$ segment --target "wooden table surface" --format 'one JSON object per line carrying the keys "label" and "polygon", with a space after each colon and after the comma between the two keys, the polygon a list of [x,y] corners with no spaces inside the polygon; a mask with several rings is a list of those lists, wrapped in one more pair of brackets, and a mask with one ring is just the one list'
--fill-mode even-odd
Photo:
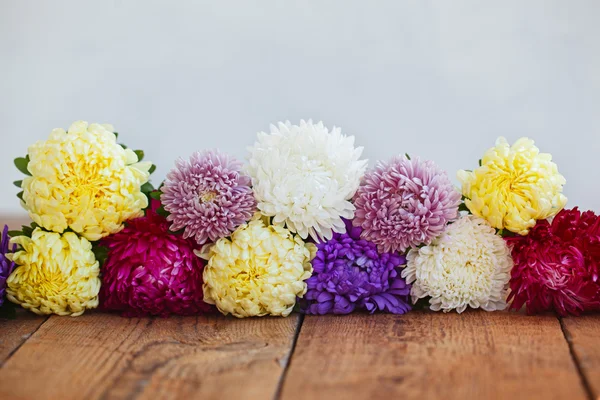
{"label": "wooden table surface", "polygon": [[150,318],[123,318],[118,315],[89,312],[80,317],[41,317],[20,310],[16,319],[0,319],[0,399],[274,399],[364,399],[379,398],[412,399],[434,398],[447,399],[600,399],[600,314],[573,318],[558,318],[552,314],[530,317],[519,313],[468,311],[461,315],[417,311],[401,316],[360,314],[316,317],[293,314],[287,318],[255,318],[242,320],[218,315],[190,317]]}

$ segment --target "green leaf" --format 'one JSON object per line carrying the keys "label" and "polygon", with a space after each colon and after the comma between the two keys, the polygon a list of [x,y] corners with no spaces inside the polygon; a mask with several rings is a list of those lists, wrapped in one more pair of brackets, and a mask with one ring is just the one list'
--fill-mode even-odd
{"label": "green leaf", "polygon": [[149,170],[149,174],[152,174],[156,169],[157,168],[156,165],[152,164]]}
{"label": "green leaf", "polygon": [[156,200],[160,200],[161,195],[162,193],[160,191],[156,190],[151,192],[150,195],[151,198]]}
{"label": "green leaf", "polygon": [[470,211],[466,205],[465,203],[461,203],[458,208],[459,212],[463,211],[467,212],[471,212]]}
{"label": "green leaf", "polygon": [[13,183],[16,187],[21,188],[22,184],[23,181],[21,180],[17,180],[19,181],[14,181]]}
{"label": "green leaf", "polygon": [[166,217],[170,214],[164,209],[163,205],[156,210],[156,212],[157,214],[164,217]]}
{"label": "green leaf", "polygon": [[105,262],[108,257],[108,248],[105,247],[100,245],[95,245],[92,247],[92,251],[94,254],[96,259],[99,263],[101,268],[103,266]]}
{"label": "green leaf", "polygon": [[134,152],[137,156],[138,157],[138,161],[142,161],[144,157],[144,152],[141,150],[134,150]]}
{"label": "green leaf", "polygon": [[479,163],[478,161],[480,167],[481,165],[482,167],[482,159],[479,159]]}
{"label": "green leaf", "polygon": [[140,189],[142,193],[144,193],[148,194],[154,191],[155,190],[153,186],[150,182],[146,182],[146,183],[142,185]]}
{"label": "green leaf", "polygon": [[16,237],[21,236],[23,235],[22,231],[16,230],[10,230],[12,231],[8,231],[8,236],[12,238],[12,237]]}
{"label": "green leaf", "polygon": [[411,158],[408,153],[405,153],[406,158],[409,160],[411,160]]}
{"label": "green leaf", "polygon": [[128,147],[127,146],[123,144],[119,144],[123,149],[127,149]]}
{"label": "green leaf", "polygon": [[15,159],[14,162],[15,165],[19,171],[29,176],[31,176],[31,174],[27,168],[29,161],[29,156],[25,157],[26,158],[20,157]]}
{"label": "green leaf", "polygon": [[117,132],[113,132],[115,136],[116,139],[118,139],[119,133]]}
{"label": "green leaf", "polygon": [[21,201],[24,201],[23,198],[24,191],[22,191],[18,193],[17,196]]}
{"label": "green leaf", "polygon": [[30,226],[25,226],[25,224],[22,228],[23,235],[30,237],[31,237],[32,234],[35,228],[34,228]]}

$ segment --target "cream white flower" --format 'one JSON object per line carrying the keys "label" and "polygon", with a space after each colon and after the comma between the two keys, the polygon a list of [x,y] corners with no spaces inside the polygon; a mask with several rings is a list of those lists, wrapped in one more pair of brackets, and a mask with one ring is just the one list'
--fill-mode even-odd
{"label": "cream white flower", "polygon": [[419,298],[430,297],[430,308],[435,311],[443,310],[445,313],[454,309],[460,314],[469,306],[473,308],[481,308],[487,311],[501,310],[506,308],[506,298],[510,273],[513,263],[509,250],[505,242],[486,221],[478,217],[470,215],[461,218],[448,226],[444,232],[429,245],[410,251],[407,256],[407,265],[400,274],[412,285],[411,294],[415,303]]}
{"label": "cream white flower", "polygon": [[318,241],[323,238],[331,239],[333,232],[345,233],[345,225],[342,218],[352,219],[355,209],[350,200],[358,188],[367,165],[367,160],[360,160],[363,148],[354,146],[354,137],[342,135],[340,129],[334,127],[330,133],[322,122],[315,124],[302,120],[299,125],[293,125],[289,122],[271,125],[271,134],[260,132],[256,143],[250,149],[248,172],[252,179],[254,192],[260,211],[267,216],[273,216],[273,224],[284,224],[292,232],[296,232],[303,238],[310,236]]}

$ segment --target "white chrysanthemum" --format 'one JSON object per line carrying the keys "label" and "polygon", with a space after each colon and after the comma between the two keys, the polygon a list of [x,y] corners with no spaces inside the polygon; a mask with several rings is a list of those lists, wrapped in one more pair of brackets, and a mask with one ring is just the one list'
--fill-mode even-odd
{"label": "white chrysanthemum", "polygon": [[315,124],[302,120],[299,125],[293,125],[289,122],[271,125],[271,134],[260,132],[256,143],[250,149],[248,172],[252,179],[253,187],[258,207],[264,215],[273,217],[273,224],[285,224],[290,231],[296,232],[303,238],[310,236],[317,240],[324,238],[331,238],[333,232],[345,233],[345,225],[342,218],[352,219],[355,209],[350,200],[358,188],[368,161],[359,159],[364,148],[354,146],[354,136],[343,136],[340,129],[334,127],[330,133],[322,122]]}
{"label": "white chrysanthemum", "polygon": [[407,265],[401,274],[412,287],[411,294],[415,303],[419,298],[430,297],[430,310],[447,312],[455,309],[459,313],[463,312],[467,306],[474,308],[481,308],[487,311],[501,310],[506,308],[506,297],[511,268],[513,264],[510,252],[505,242],[486,221],[476,216],[468,215],[447,226],[444,232],[429,245],[409,251],[407,258]]}

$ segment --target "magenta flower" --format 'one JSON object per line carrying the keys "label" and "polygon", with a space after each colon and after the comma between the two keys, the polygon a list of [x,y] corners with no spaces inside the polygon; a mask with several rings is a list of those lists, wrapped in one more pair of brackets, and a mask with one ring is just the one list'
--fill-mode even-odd
{"label": "magenta flower", "polygon": [[512,300],[511,309],[519,310],[525,305],[528,314],[535,314],[555,310],[560,316],[577,315],[587,311],[600,311],[600,217],[592,211],[581,212],[577,207],[573,209],[563,209],[551,221],[541,220],[524,236],[517,235],[505,238],[511,249],[514,262],[510,282],[511,291],[508,301]]}
{"label": "magenta flower", "polygon": [[203,244],[209,241],[213,242],[223,237],[229,236],[234,230],[252,217],[256,209],[256,204],[251,187],[251,178],[241,172],[242,163],[227,155],[216,151],[195,152],[188,162],[180,158],[176,163],[176,167],[169,172],[162,188],[161,200],[166,211],[171,214],[166,219],[171,222],[171,230],[176,231],[184,229],[183,238],[194,238],[198,244]]}
{"label": "magenta flower", "polygon": [[169,232],[169,225],[166,219],[156,214],[157,201],[153,201],[153,209],[148,209],[146,216],[129,221],[124,229],[120,232],[109,236],[100,243],[108,249],[108,254],[102,269],[102,283],[100,295],[100,309],[120,311],[126,316],[135,316],[152,315],[167,316],[171,314],[192,315],[208,311],[212,308],[203,301],[202,278],[204,264],[202,260],[193,253],[198,246],[194,241]]}
{"label": "magenta flower", "polygon": [[440,170],[433,161],[422,161],[403,156],[393,158],[388,162],[379,162],[375,169],[366,174],[354,198],[355,211],[354,225],[364,228],[361,237],[376,244],[380,252],[406,251],[409,247],[415,247],[421,244],[428,244],[441,233],[448,222],[458,217],[458,208],[462,197],[454,187],[445,171]]}

